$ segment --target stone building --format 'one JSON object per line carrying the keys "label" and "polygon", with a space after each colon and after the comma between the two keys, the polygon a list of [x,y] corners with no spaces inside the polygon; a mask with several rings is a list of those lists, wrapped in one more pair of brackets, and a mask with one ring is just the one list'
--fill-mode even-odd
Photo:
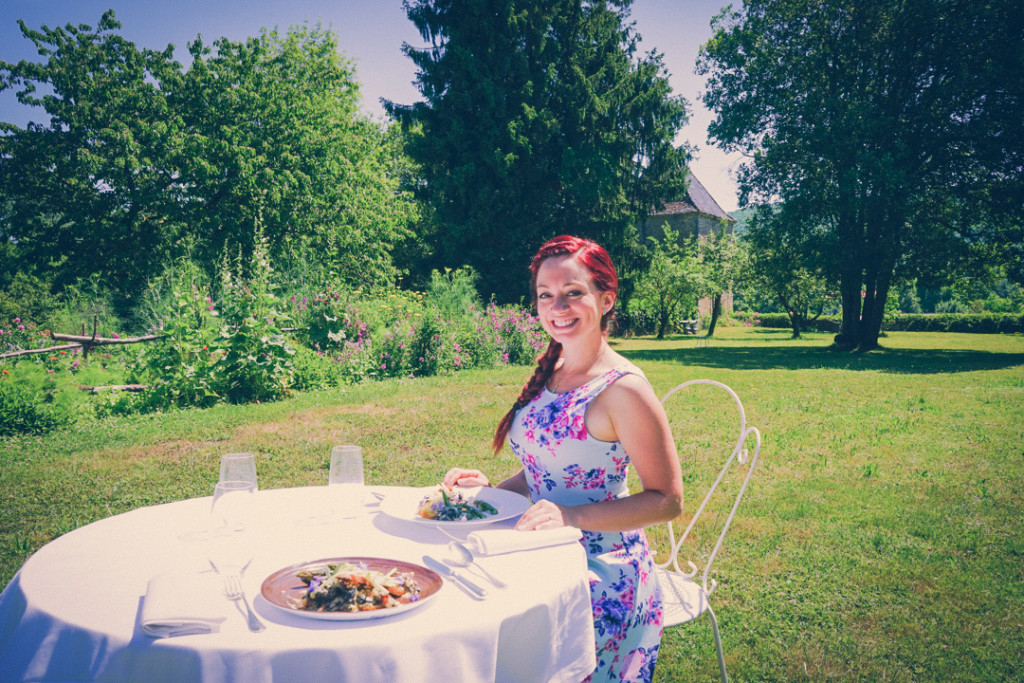
{"label": "stone building", "polygon": [[[666,222],[673,230],[678,232],[681,241],[697,235],[698,239],[704,237],[713,229],[725,228],[726,233],[732,234],[733,225],[738,221],[722,209],[695,175],[690,171],[688,179],[688,187],[684,196],[675,201],[667,202],[663,209],[652,212],[640,227],[641,236],[645,239],[650,236],[661,240],[663,233],[663,227]],[[728,291],[722,296],[722,312],[728,312],[732,310],[733,299],[732,292]],[[700,314],[709,314],[711,310],[711,300],[706,298],[699,301],[698,308]]]}

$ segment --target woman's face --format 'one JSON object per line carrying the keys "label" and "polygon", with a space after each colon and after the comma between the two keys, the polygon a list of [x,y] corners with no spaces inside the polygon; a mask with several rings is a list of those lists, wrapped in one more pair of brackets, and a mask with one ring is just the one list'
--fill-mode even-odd
{"label": "woman's face", "polygon": [[614,294],[598,290],[589,272],[573,254],[547,258],[541,264],[537,272],[536,285],[537,309],[542,325],[551,337],[562,344],[594,334],[601,335],[601,319],[605,310],[610,310],[615,300]]}

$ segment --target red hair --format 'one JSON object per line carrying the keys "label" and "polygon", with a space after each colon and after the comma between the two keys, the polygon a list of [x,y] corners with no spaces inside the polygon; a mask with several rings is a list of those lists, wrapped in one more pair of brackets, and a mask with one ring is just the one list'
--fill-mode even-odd
{"label": "red hair", "polygon": [[[603,247],[593,241],[573,236],[562,235],[551,239],[541,246],[531,261],[531,295],[535,304],[537,277],[541,264],[549,258],[572,255],[586,268],[598,290],[618,295],[618,280],[615,267],[609,254]],[[537,368],[523,387],[512,407],[499,422],[492,443],[495,454],[501,452],[518,410],[530,403],[540,392],[551,376],[561,355],[561,344],[552,339],[544,353],[537,358]],[[602,332],[607,332],[610,320],[615,316],[610,309],[602,315],[601,326]]]}

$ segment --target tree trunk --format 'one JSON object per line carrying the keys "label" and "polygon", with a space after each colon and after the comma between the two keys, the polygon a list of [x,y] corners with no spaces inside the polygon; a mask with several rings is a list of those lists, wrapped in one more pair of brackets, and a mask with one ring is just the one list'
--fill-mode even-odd
{"label": "tree trunk", "polygon": [[882,195],[879,201],[881,206],[876,219],[877,229],[868,231],[871,238],[869,263],[866,271],[864,308],[857,345],[859,351],[868,351],[879,347],[878,341],[884,319],[885,306],[892,283],[896,259],[895,253],[904,221],[904,214],[900,199],[906,194],[900,192],[900,188],[894,188],[888,196]]}
{"label": "tree trunk", "polygon": [[720,316],[722,307],[721,300],[722,294],[716,294],[713,298],[711,319],[710,320],[706,337],[712,337],[718,320]]}
{"label": "tree trunk", "polygon": [[777,294],[778,298],[783,307],[786,311],[791,323],[792,331],[792,338],[796,339],[800,338],[802,323],[799,313],[795,307],[789,305],[788,301],[783,294]]}
{"label": "tree trunk", "polygon": [[889,287],[886,285],[875,292],[871,306],[865,308],[865,316],[861,326],[858,350],[867,351],[880,347],[878,341],[884,316],[884,309]]}
{"label": "tree trunk", "polygon": [[860,256],[863,252],[863,235],[861,225],[856,210],[850,205],[842,208],[838,220],[839,250],[843,255],[840,274],[840,290],[842,305],[842,314],[840,332],[834,339],[835,348],[845,350],[855,349],[860,339],[861,291],[863,276],[863,268]]}
{"label": "tree trunk", "polygon": [[872,272],[873,277],[868,279],[866,283],[868,290],[865,297],[864,313],[859,334],[858,347],[859,351],[868,351],[879,347],[878,341],[884,319],[885,305],[890,291],[894,269],[894,260],[890,255],[879,259],[879,266]]}

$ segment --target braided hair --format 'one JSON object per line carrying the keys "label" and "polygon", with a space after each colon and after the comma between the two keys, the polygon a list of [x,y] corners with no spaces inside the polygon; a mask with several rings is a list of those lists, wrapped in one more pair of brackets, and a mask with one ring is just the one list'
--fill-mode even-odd
{"label": "braided hair", "polygon": [[[531,261],[531,294],[536,305],[536,287],[538,274],[541,264],[549,258],[573,254],[591,275],[598,290],[618,294],[618,281],[616,271],[611,258],[605,249],[595,242],[574,236],[562,235],[551,239],[542,245]],[[531,402],[541,391],[555,370],[561,355],[562,345],[551,338],[546,350],[537,359],[537,365],[533,373],[521,390],[514,404],[499,422],[492,443],[495,455],[503,448],[517,412]],[[615,313],[610,310],[601,317],[601,330],[606,333]]]}

